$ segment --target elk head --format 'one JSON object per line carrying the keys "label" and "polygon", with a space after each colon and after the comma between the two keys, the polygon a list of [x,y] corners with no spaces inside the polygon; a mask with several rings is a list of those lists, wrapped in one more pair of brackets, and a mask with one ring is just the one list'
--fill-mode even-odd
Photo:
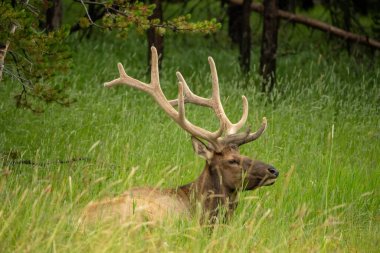
{"label": "elk head", "polygon": [[246,156],[241,155],[239,151],[239,146],[237,142],[227,143],[224,144],[221,149],[217,150],[212,146],[208,146],[198,139],[194,137],[192,138],[194,151],[200,156],[206,160],[206,167],[210,172],[211,174],[214,173],[218,176],[219,182],[227,191],[232,192],[239,190],[252,190],[262,186],[266,186],[274,184],[275,181],[279,174],[279,172],[272,166],[264,163],[258,160],[254,160]]}
{"label": "elk head", "polygon": [[[190,184],[180,187],[188,196],[190,191],[202,196],[209,192],[217,193],[223,195],[222,199],[228,199],[228,194],[240,190],[251,190],[264,185],[270,185],[274,183],[279,174],[277,170],[272,166],[239,154],[239,146],[258,139],[265,130],[267,126],[267,121],[264,116],[260,128],[255,132],[251,132],[249,127],[246,131],[238,133],[244,125],[248,116],[248,103],[246,97],[242,95],[243,111],[241,119],[236,123],[232,123],[225,114],[220,98],[218,77],[214,61],[210,56],[208,59],[211,71],[212,81],[212,94],[211,98],[205,98],[195,95],[189,88],[185,80],[180,72],[176,73],[178,80],[178,98],[173,100],[167,100],[160,86],[158,66],[158,58],[156,49],[152,46],[151,51],[152,55],[151,78],[150,84],[144,83],[127,75],[121,63],[118,63],[120,77],[112,81],[105,83],[105,87],[111,87],[117,85],[127,85],[147,93],[152,96],[157,103],[171,119],[175,121],[178,125],[192,136],[193,145],[195,152],[206,160],[205,168],[198,180]],[[185,103],[190,103],[210,108],[213,110],[220,123],[219,129],[214,132],[201,128],[191,123],[185,116]],[[210,205],[209,209],[215,208],[215,205]],[[206,145],[203,141],[207,141]]]}

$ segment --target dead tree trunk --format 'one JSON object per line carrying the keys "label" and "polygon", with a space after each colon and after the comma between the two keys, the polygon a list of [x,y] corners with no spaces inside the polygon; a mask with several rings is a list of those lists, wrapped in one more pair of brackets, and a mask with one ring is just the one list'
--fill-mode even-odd
{"label": "dead tree trunk", "polygon": [[228,7],[227,11],[228,17],[228,33],[230,38],[232,42],[239,45],[239,61],[241,69],[244,73],[248,73],[250,69],[251,51],[251,37],[250,16],[251,10],[250,6],[252,1],[250,0],[243,0],[241,5],[237,5],[232,3],[228,3]]}
{"label": "dead tree trunk", "polygon": [[241,69],[242,69],[244,73],[248,73],[250,71],[251,51],[251,34],[250,19],[250,15],[251,11],[250,8],[251,0],[244,0],[243,4],[242,27],[241,29],[242,33],[241,39],[239,44],[240,54],[239,60],[240,62]]}
{"label": "dead tree trunk", "polygon": [[[161,64],[163,59],[164,43],[164,37],[158,33],[156,29],[153,27],[148,29],[147,33],[148,45],[148,61],[149,69],[151,65],[150,62],[151,56],[151,52],[150,47],[155,46],[156,47],[159,59],[159,68],[161,68]],[[153,13],[149,18],[150,20],[154,19],[158,19],[162,21],[163,19],[162,1],[160,0],[152,0],[151,3],[155,4],[156,8],[154,9]]]}
{"label": "dead tree trunk", "polygon": [[292,13],[295,13],[296,7],[296,0],[282,0],[278,2],[280,3],[279,4],[278,8],[282,10],[288,11]]}
{"label": "dead tree trunk", "polygon": [[237,5],[229,3],[228,6],[227,10],[228,18],[228,34],[232,42],[238,44],[241,40],[242,36],[242,32],[241,30],[243,26],[242,27],[243,19],[243,9],[242,5]]}
{"label": "dead tree trunk", "polygon": [[60,0],[46,0],[47,7],[46,12],[46,28],[48,31],[52,31],[57,29],[61,26],[62,22],[63,11],[62,6],[62,1]]}
{"label": "dead tree trunk", "polygon": [[[5,63],[5,59],[10,43],[10,41],[9,40],[5,42],[5,45],[0,44],[0,82],[2,79],[2,74],[4,69]],[[16,30],[17,27],[16,24],[12,24],[10,30],[10,34],[14,34]]]}
{"label": "dead tree trunk", "polygon": [[[351,21],[351,17],[352,15],[350,5],[351,5],[351,1],[347,1],[347,3],[346,4],[342,4],[344,14],[343,15],[344,29],[349,32],[351,31],[351,25],[352,27]],[[346,43],[347,52],[350,54],[351,52],[351,42],[347,40]]]}
{"label": "dead tree trunk", "polygon": [[270,92],[273,88],[275,84],[276,78],[276,57],[277,45],[278,23],[278,19],[277,14],[278,8],[278,4],[277,0],[264,0],[264,11],[263,15],[264,17],[262,37],[261,53],[260,64],[260,73],[263,79],[262,82],[262,92]]}

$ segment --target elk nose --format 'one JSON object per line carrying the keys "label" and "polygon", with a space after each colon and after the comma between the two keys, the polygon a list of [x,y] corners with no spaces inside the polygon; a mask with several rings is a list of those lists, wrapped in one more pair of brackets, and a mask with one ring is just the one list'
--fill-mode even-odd
{"label": "elk nose", "polygon": [[269,173],[270,173],[276,177],[278,177],[279,173],[273,166],[270,166],[268,169]]}

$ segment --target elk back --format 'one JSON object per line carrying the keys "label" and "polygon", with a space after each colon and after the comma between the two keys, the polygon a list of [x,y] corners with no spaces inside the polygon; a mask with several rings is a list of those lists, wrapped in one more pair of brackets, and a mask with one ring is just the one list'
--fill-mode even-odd
{"label": "elk back", "polygon": [[168,217],[173,218],[181,216],[190,216],[189,203],[179,194],[174,190],[165,190],[143,187],[145,188],[135,188],[128,191],[117,197],[107,199],[100,201],[90,203],[86,208],[80,220],[81,225],[86,225],[98,222],[126,222],[130,220],[145,221],[156,222],[161,221]]}

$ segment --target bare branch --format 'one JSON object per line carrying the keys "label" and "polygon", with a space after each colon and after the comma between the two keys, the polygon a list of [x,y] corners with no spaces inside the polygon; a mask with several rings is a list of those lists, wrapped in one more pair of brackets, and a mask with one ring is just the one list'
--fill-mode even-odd
{"label": "bare branch", "polygon": [[[0,47],[0,83],[2,79],[2,75],[5,63],[5,58],[10,44],[10,40],[6,41],[6,42],[4,47]],[[10,34],[14,34],[17,27],[18,26],[14,23],[11,25]]]}
{"label": "bare branch", "polygon": [[[287,20],[293,22],[305,25],[306,26],[329,33],[342,39],[350,41],[359,43],[376,49],[380,49],[380,41],[370,38],[366,36],[355,34],[344,30],[321,21],[295,14],[281,10],[278,10],[277,14],[279,18]],[[251,10],[259,13],[263,13],[264,8],[261,4],[253,3],[251,5]],[[234,4],[241,5],[243,1],[241,0],[230,0],[230,3]]]}
{"label": "bare branch", "polygon": [[[80,1],[82,5],[85,10],[87,16],[91,24],[91,25],[101,28],[105,28],[99,25],[94,22],[93,21],[89,13],[84,1],[82,0],[78,0]],[[95,2],[91,2],[92,5]],[[88,1],[87,3],[89,3]]]}

